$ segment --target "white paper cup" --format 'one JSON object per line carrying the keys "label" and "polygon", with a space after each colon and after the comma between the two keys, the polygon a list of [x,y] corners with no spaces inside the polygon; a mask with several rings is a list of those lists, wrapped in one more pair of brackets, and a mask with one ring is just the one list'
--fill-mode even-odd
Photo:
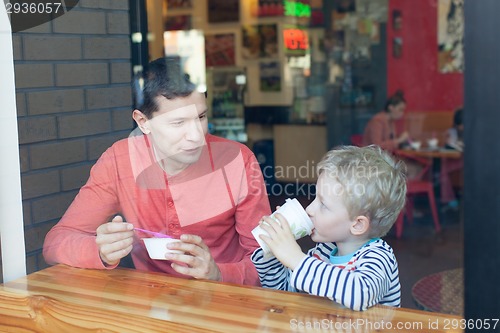
{"label": "white paper cup", "polygon": [[419,141],[412,141],[410,144],[411,148],[413,148],[415,150],[419,150],[421,146],[421,142]]}
{"label": "white paper cup", "polygon": [[427,142],[429,148],[432,149],[437,149],[438,147],[438,139],[434,138],[433,139],[429,139]]}
{"label": "white paper cup", "polygon": [[168,243],[176,242],[180,242],[180,239],[164,238],[142,238],[147,250],[149,255],[151,259],[166,260],[165,255],[167,253],[183,253],[182,251],[176,250],[171,250],[166,247]]}
{"label": "white paper cup", "polygon": [[[314,227],[312,222],[308,215],[297,199],[287,199],[283,205],[270,216],[274,217],[276,213],[280,213],[287,221],[291,230],[295,237],[296,240],[311,234]],[[259,238],[261,234],[268,235],[260,226],[258,226],[252,230],[252,234],[257,241],[264,252],[264,257],[267,258],[271,255],[271,251],[264,241]],[[278,222],[277,218],[275,218]]]}

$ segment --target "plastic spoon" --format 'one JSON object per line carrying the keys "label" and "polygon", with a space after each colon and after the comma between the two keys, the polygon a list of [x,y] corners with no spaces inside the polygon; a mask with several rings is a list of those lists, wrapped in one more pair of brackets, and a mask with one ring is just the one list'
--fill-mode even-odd
{"label": "plastic spoon", "polygon": [[150,231],[145,229],[138,228],[134,228],[134,230],[149,234],[159,238],[173,238],[172,236],[157,232]]}

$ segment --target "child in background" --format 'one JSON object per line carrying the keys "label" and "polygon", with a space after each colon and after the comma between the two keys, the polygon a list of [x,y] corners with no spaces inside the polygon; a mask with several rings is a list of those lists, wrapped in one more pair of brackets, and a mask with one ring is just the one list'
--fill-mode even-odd
{"label": "child in background", "polygon": [[464,124],[463,123],[463,108],[459,108],[454,112],[453,123],[453,127],[447,130],[446,147],[449,148],[455,149],[459,151],[463,151],[464,146],[463,139]]}
{"label": "child in background", "polygon": [[[457,211],[459,207],[459,203],[456,196],[450,177],[451,174],[459,170],[463,170],[463,155],[459,158],[445,158],[441,159],[440,185],[441,191],[441,203],[445,205],[441,209],[443,213],[449,210]],[[454,112],[453,123],[453,128],[448,129],[445,147],[457,150],[463,152],[464,147],[463,136],[464,127],[463,120],[463,108],[459,108]]]}
{"label": "child in background", "polygon": [[268,245],[274,256],[264,260],[262,248],[257,249],[251,257],[259,275],[262,287],[291,291],[300,291],[315,295],[326,297],[351,309],[360,311],[377,304],[400,307],[400,287],[397,262],[391,247],[381,239],[391,228],[405,203],[406,184],[404,163],[395,161],[385,152],[377,146],[359,147],[345,146],[329,151],[318,165],[319,176],[316,187],[316,199],[305,209],[315,226],[310,238],[318,244],[305,255],[295,240],[286,220],[280,214],[276,214],[279,223],[271,217],[262,217],[261,226],[270,236],[261,235],[261,239]]}

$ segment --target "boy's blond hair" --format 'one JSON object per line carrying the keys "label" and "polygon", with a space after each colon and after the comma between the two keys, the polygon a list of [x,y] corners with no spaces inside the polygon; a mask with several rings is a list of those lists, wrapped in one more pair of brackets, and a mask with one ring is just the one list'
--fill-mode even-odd
{"label": "boy's blond hair", "polygon": [[318,176],[322,174],[338,181],[342,187],[343,200],[351,219],[362,214],[370,219],[369,237],[380,237],[385,235],[391,228],[405,204],[406,192],[406,179],[405,175],[406,169],[405,164],[401,161],[396,161],[386,152],[379,147],[374,145],[366,147],[342,146],[329,151],[317,165]]}

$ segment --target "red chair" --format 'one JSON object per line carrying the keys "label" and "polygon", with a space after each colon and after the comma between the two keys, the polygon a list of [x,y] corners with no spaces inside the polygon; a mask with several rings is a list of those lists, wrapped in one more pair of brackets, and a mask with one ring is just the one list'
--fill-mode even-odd
{"label": "red chair", "polygon": [[363,135],[361,134],[352,134],[350,138],[351,144],[355,146],[362,147],[363,145]]}
{"label": "red chair", "polygon": [[413,204],[414,196],[420,194],[427,194],[430,207],[436,232],[439,233],[441,230],[435,198],[434,189],[434,185],[432,181],[425,178],[428,175],[432,168],[432,159],[430,159],[414,156],[410,153],[398,151],[397,156],[419,163],[422,167],[422,169],[415,178],[407,180],[407,199],[405,208],[398,217],[395,223],[396,233],[396,237],[399,238],[402,236],[404,223],[404,216],[406,215],[409,224],[413,223]]}

